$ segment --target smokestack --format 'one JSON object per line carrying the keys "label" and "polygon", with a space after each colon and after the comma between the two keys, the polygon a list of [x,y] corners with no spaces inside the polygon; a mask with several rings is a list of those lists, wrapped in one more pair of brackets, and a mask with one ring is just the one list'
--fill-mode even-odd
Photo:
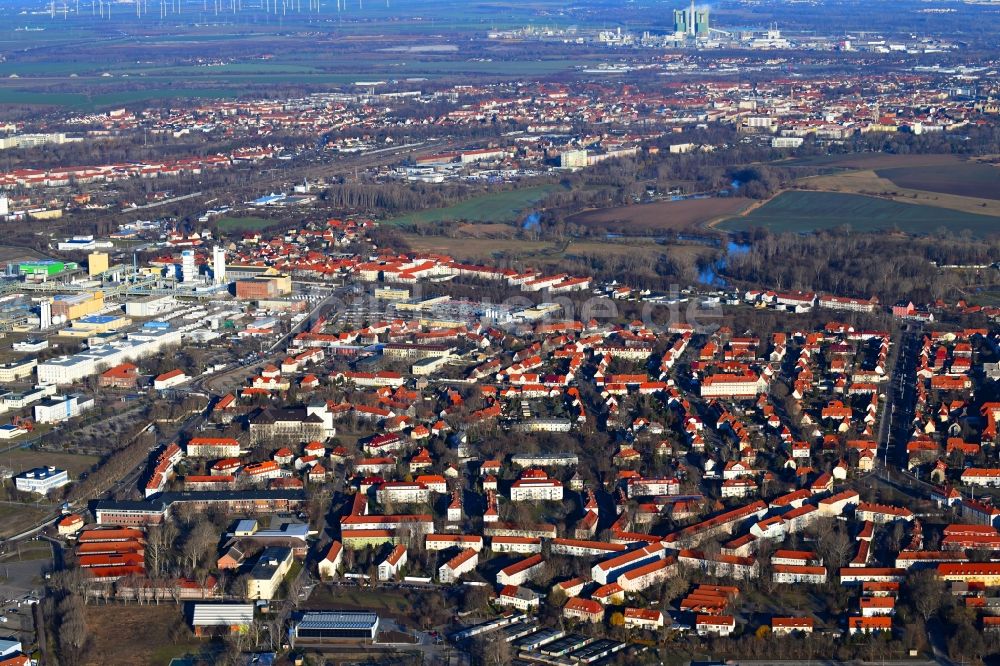
{"label": "smokestack", "polygon": [[695,36],[695,0],[691,0],[690,11],[688,21],[687,23],[688,33],[691,37]]}

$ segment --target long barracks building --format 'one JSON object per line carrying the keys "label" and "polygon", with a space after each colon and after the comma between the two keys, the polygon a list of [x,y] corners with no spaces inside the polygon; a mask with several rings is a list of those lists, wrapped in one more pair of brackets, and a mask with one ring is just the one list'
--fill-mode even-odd
{"label": "long barracks building", "polygon": [[94,508],[97,524],[128,526],[161,524],[165,520],[173,506],[182,504],[200,512],[214,507],[230,513],[264,514],[281,513],[297,509],[305,503],[305,493],[301,490],[248,490],[244,491],[220,491],[164,493],[141,501],[100,501],[95,503]]}

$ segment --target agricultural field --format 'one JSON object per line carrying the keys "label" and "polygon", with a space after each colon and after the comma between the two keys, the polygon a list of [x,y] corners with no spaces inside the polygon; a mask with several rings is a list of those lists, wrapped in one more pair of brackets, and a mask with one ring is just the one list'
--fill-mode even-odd
{"label": "agricultural field", "polygon": [[476,238],[510,238],[514,236],[518,233],[518,228],[512,224],[494,223],[472,223],[459,226],[455,231],[458,235]]}
{"label": "agricultural field", "polygon": [[558,187],[554,185],[544,185],[494,193],[474,197],[450,206],[411,213],[389,220],[390,224],[404,225],[423,224],[460,220],[475,222],[503,223],[516,221],[524,213]]}
{"label": "agricultural field", "polygon": [[613,233],[642,235],[668,231],[688,230],[709,224],[715,220],[723,219],[740,213],[750,204],[749,200],[740,198],[706,198],[675,201],[665,201],[608,209],[590,210],[571,216],[568,222]]}
{"label": "agricultural field", "polygon": [[723,230],[740,231],[755,227],[763,227],[775,232],[807,232],[845,226],[861,231],[897,229],[906,233],[917,234],[934,233],[943,228],[955,233],[967,230],[980,237],[996,235],[1000,229],[1000,220],[994,217],[918,204],[901,203],[877,197],[854,194],[794,190],[784,192],[744,215],[730,218],[716,227]]}
{"label": "agricultural field", "polygon": [[887,179],[899,187],[967,197],[973,197],[1000,200],[1000,168],[989,164],[974,162],[959,163],[946,168],[913,166],[876,169],[875,173],[880,177]]}
{"label": "agricultural field", "polygon": [[95,456],[17,448],[0,453],[0,465],[7,467],[17,473],[34,467],[45,466],[53,466],[68,471],[71,479],[79,478],[81,473],[87,473],[101,460]]}
{"label": "agricultural field", "polygon": [[253,216],[245,217],[222,217],[214,222],[220,231],[234,233],[234,232],[257,231],[276,225],[279,221]]}
{"label": "agricultural field", "polygon": [[952,155],[926,154],[903,155],[887,153],[857,153],[859,154],[818,155],[782,160],[774,164],[785,167],[826,167],[842,169],[871,169],[917,167],[935,167],[948,166],[963,163],[962,158]]}
{"label": "agricultural field", "polygon": [[0,105],[47,106],[65,107],[85,111],[144,101],[175,99],[218,99],[238,96],[243,91],[219,88],[172,88],[165,85],[161,87],[152,87],[139,90],[110,91],[94,94],[82,92],[55,92],[6,87],[0,88]]}
{"label": "agricultural field", "polygon": [[888,200],[911,204],[918,204],[978,215],[1000,216],[1000,199],[967,196],[917,189],[903,188],[887,178],[880,176],[878,171],[868,169],[844,171],[826,175],[814,176],[799,179],[795,184],[801,189],[873,196]]}
{"label": "agricultural field", "polygon": [[[599,63],[603,56],[584,47],[572,53],[523,57],[505,45],[482,48],[426,36],[426,21],[433,16],[436,31],[481,34],[484,30],[523,26],[536,7],[502,10],[490,4],[468,6],[458,18],[443,4],[438,7],[416,1],[410,9],[367,7],[362,21],[361,16],[291,14],[280,21],[239,24],[209,20],[180,28],[162,25],[135,31],[133,17],[121,16],[121,30],[109,31],[107,22],[88,19],[60,24],[56,30],[47,16],[39,14],[19,19],[18,28],[30,23],[35,30],[0,29],[0,41],[6,57],[0,64],[0,105],[27,107],[61,107],[86,111],[152,100],[234,98],[247,94],[274,93],[278,89],[322,91],[364,80],[538,77],[567,74]],[[44,55],[53,52],[69,53],[73,57],[55,58]],[[179,51],[200,57],[178,57]],[[549,16],[547,23],[559,22],[558,17]]]}
{"label": "agricultural field", "polygon": [[168,664],[172,658],[198,653],[211,646],[207,641],[189,637],[176,641],[170,630],[178,623],[183,623],[182,606],[172,603],[161,605],[132,605],[128,606],[98,605],[85,605],[85,618],[91,642],[82,663],[86,666],[102,666],[108,664],[134,664],[139,665]]}

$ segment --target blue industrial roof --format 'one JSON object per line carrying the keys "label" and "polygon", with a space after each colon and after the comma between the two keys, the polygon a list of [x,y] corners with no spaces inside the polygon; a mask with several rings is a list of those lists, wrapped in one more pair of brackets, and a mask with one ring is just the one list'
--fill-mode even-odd
{"label": "blue industrial roof", "polygon": [[298,629],[369,629],[378,623],[378,615],[371,612],[359,612],[334,611],[330,612],[309,612],[304,615],[298,625]]}
{"label": "blue industrial roof", "polygon": [[103,324],[110,323],[117,320],[118,318],[114,316],[106,315],[92,315],[84,317],[79,320],[84,323]]}
{"label": "blue industrial roof", "polygon": [[243,519],[239,520],[235,529],[239,532],[244,532],[254,530],[257,528],[257,521],[252,519]]}
{"label": "blue industrial roof", "polygon": [[54,468],[38,467],[24,472],[17,476],[21,477],[39,479],[45,479],[65,473],[65,470]]}

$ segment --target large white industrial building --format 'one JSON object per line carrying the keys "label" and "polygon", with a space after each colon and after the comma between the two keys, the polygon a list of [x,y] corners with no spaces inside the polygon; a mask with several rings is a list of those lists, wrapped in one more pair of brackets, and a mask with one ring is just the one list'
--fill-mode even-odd
{"label": "large white industrial building", "polygon": [[58,357],[38,364],[37,369],[38,383],[43,384],[70,384],[97,373],[99,369],[107,369],[118,365],[126,361],[134,361],[157,354],[169,345],[180,343],[183,335],[180,330],[170,329],[145,329],[139,332],[129,334],[127,339],[91,348],[76,354]]}

